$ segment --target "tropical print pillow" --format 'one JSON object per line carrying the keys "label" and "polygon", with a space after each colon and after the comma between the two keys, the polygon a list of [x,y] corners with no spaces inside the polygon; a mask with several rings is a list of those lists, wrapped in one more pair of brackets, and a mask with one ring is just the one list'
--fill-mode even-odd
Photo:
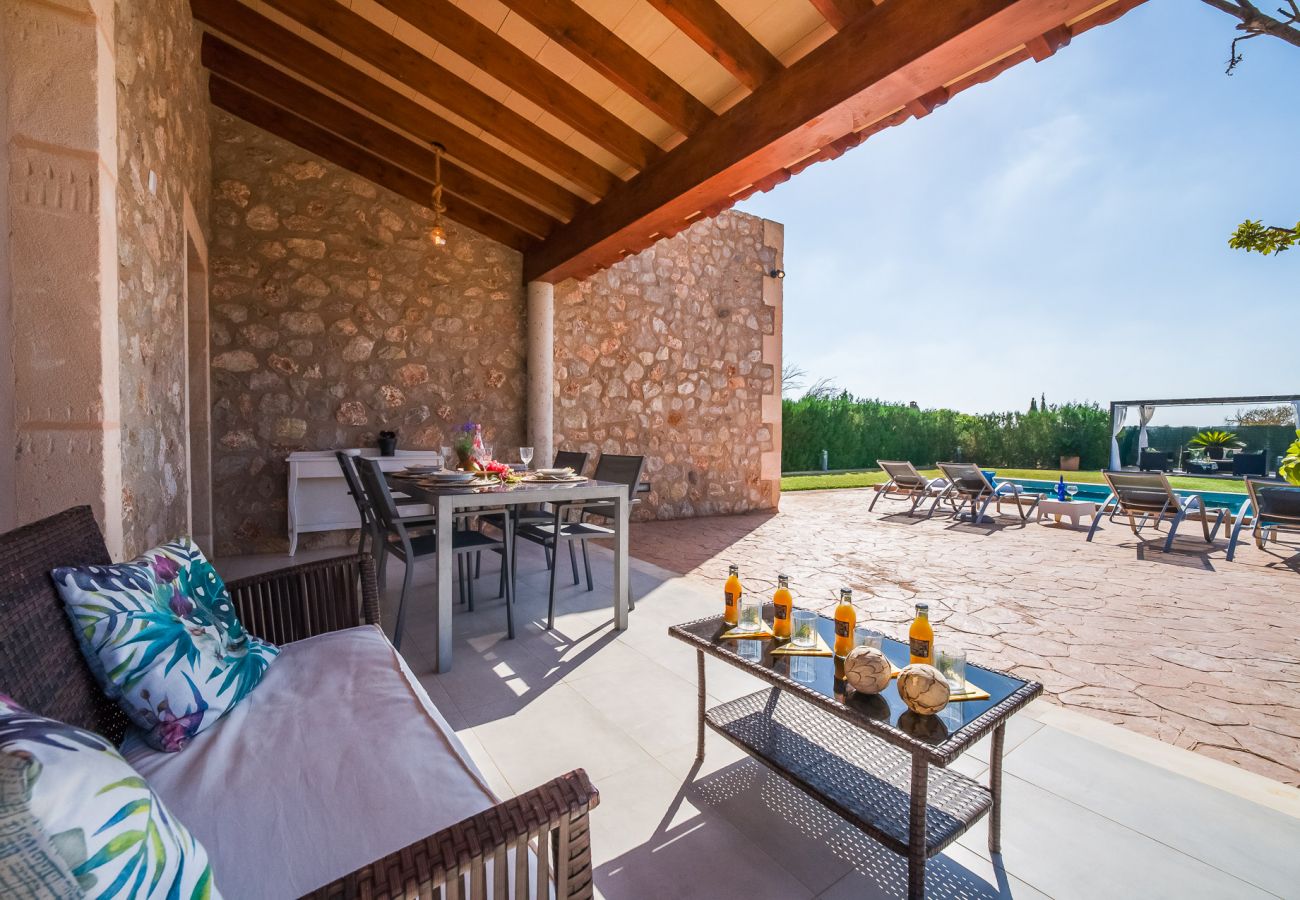
{"label": "tropical print pillow", "polygon": [[219,898],[206,852],[108,741],[93,733],[28,712],[4,695],[0,695],[0,884],[20,889],[19,896],[58,898],[185,898],[189,900]]}
{"label": "tropical print pillow", "polygon": [[214,724],[256,686],[279,649],[247,634],[235,613],[228,591],[213,567],[188,537],[152,549],[133,562],[114,565],[55,569],[52,574],[90,664],[108,696],[117,700],[153,748],[170,752],[183,749],[193,737]]}

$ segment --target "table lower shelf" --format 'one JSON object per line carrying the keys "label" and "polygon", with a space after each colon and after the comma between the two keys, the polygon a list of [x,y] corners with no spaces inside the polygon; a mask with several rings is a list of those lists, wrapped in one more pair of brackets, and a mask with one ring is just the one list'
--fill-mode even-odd
{"label": "table lower shelf", "polygon": [[[909,855],[910,791],[913,756],[786,692],[769,688],[707,710],[704,719],[709,726],[842,817],[899,854]],[[992,796],[988,788],[949,769],[931,768],[928,777],[925,856],[933,856],[970,828],[992,807]]]}

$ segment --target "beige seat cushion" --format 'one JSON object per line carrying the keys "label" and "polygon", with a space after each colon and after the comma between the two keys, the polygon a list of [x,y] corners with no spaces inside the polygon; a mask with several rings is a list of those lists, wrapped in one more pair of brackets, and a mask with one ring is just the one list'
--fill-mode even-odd
{"label": "beige seat cushion", "polygon": [[218,888],[228,898],[294,898],[494,804],[496,800],[454,733],[378,626],[363,626],[286,644],[258,687],[221,721],[178,753],[156,752],[131,735],[122,753],[209,851]]}

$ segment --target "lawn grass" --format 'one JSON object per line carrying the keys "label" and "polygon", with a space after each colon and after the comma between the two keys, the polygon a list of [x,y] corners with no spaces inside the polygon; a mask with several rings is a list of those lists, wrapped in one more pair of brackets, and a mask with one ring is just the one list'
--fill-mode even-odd
{"label": "lawn grass", "polygon": [[[884,472],[877,470],[820,475],[782,476],[781,491],[790,491],[868,487],[886,481],[887,477]],[[1101,484],[1104,480],[1100,472],[996,468],[992,470],[1001,478],[1055,481],[1063,475],[1067,482]],[[1240,479],[1222,480],[1180,476],[1169,476],[1169,482],[1174,489],[1229,493],[1246,493],[1244,481]],[[941,473],[936,469],[919,470],[928,477],[938,477]]]}

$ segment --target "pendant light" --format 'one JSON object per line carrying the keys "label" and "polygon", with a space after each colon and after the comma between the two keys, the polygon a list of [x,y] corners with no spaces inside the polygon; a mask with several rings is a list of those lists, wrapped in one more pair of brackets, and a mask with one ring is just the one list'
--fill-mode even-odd
{"label": "pendant light", "polygon": [[436,246],[443,246],[447,244],[447,233],[443,223],[443,218],[446,208],[442,198],[443,188],[441,176],[441,163],[445,147],[436,141],[432,145],[435,156],[435,176],[432,197],[432,209],[434,213],[434,223],[430,231],[430,240]]}

